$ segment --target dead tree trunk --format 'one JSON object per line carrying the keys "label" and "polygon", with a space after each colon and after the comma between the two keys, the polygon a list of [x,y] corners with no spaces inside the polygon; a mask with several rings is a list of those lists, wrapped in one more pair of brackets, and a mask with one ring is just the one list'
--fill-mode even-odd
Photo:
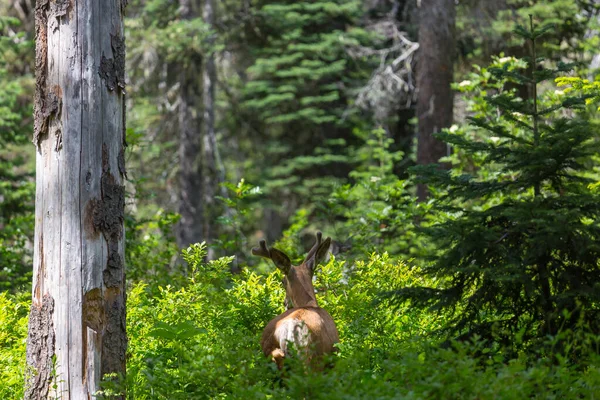
{"label": "dead tree trunk", "polygon": [[26,383],[25,399],[90,399],[98,391],[102,377],[109,373],[124,375],[127,341],[125,327],[124,221],[125,129],[125,51],[122,17],[127,0],[38,0],[35,9],[36,35],[36,79],[34,141],[37,150],[36,169],[36,200],[33,291],[27,345],[27,363],[32,369]]}
{"label": "dead tree trunk", "polygon": [[[455,0],[421,0],[420,5],[419,38],[419,51],[417,77],[418,98],[417,105],[418,129],[417,164],[422,165],[437,163],[439,159],[447,154],[447,145],[433,137],[433,134],[451,125],[453,117],[453,94],[451,88],[451,84],[453,80],[453,66],[455,43],[454,37],[455,25]],[[427,188],[420,184],[417,189],[418,198],[422,201],[427,197]]]}

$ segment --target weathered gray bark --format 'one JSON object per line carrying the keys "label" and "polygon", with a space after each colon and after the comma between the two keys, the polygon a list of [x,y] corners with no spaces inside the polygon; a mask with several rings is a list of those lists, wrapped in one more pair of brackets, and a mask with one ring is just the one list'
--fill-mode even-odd
{"label": "weathered gray bark", "polygon": [[[451,84],[453,80],[453,65],[455,46],[455,0],[420,0],[419,38],[420,47],[419,52],[417,76],[418,99],[417,103],[418,131],[417,164],[423,165],[437,163],[439,159],[448,153],[446,144],[434,138],[432,134],[438,132],[451,125],[453,117],[453,94],[451,88]],[[427,188],[421,184],[417,190],[418,198],[423,201],[427,196]]]}
{"label": "weathered gray bark", "polygon": [[37,151],[36,170],[36,200],[33,291],[27,346],[27,363],[33,369],[26,382],[25,399],[91,399],[98,390],[101,379],[107,373],[124,374],[127,341],[125,326],[124,223],[124,173],[125,121],[124,117],[125,57],[122,16],[127,0],[52,0],[38,0],[35,8],[36,30],[36,81],[34,139]]}

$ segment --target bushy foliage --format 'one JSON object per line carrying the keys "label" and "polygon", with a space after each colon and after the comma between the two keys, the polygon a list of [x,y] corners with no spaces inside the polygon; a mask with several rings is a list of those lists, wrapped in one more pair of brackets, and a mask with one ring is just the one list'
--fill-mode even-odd
{"label": "bushy foliage", "polygon": [[539,51],[546,57],[557,61],[566,59],[583,61],[594,55],[598,39],[589,34],[590,30],[595,29],[600,10],[596,3],[585,0],[522,0],[490,1],[468,0],[459,2],[457,16],[457,38],[461,55],[470,60],[486,60],[489,56],[504,52],[517,55],[524,55],[523,38],[513,35],[512,30],[515,24],[527,25],[531,14],[554,27],[546,36]]}
{"label": "bushy foliage", "polygon": [[[278,271],[263,275],[247,270],[232,278],[229,272],[230,257],[207,263],[201,262],[205,250],[203,245],[195,245],[184,251],[184,257],[194,271],[184,288],[164,287],[157,296],[149,297],[145,285],[135,286],[128,297],[129,307],[128,318],[133,324],[129,326],[130,352],[134,357],[130,360],[128,378],[137,398],[185,398],[191,396],[213,398],[227,395],[241,398],[280,391],[273,383],[277,376],[274,366],[262,355],[259,345],[261,330],[270,319],[284,311],[283,301],[284,293]],[[371,369],[381,365],[397,341],[383,341],[384,335],[392,335],[398,340],[407,340],[405,347],[411,347],[408,338],[419,332],[423,333],[427,324],[436,318],[421,318],[415,313],[398,317],[387,315],[383,318],[371,312],[377,293],[407,281],[411,276],[407,267],[388,258],[375,256],[367,263],[358,263],[350,273],[342,262],[332,261],[319,270],[316,284],[320,305],[328,310],[337,322],[342,340],[338,357],[344,359],[352,358],[357,351],[368,347],[369,356],[363,357],[364,368]],[[342,283],[344,274],[349,276],[346,283]],[[401,326],[398,321],[404,321],[407,326]]]}
{"label": "bushy foliage", "polygon": [[159,209],[155,214],[147,218],[138,218],[128,213],[125,220],[126,242],[125,251],[127,270],[127,279],[129,283],[142,281],[152,281],[155,286],[171,284],[180,284],[184,281],[187,274],[187,268],[178,261],[178,255],[179,251],[174,239],[173,230],[174,225],[178,219],[177,215]]}
{"label": "bushy foliage", "polygon": [[[318,302],[332,314],[340,333],[340,342],[331,368],[323,372],[306,371],[295,359],[288,359],[289,368],[283,380],[273,363],[262,355],[259,343],[261,332],[267,321],[283,311],[284,292],[278,271],[263,275],[247,270],[233,277],[229,271],[232,259],[227,257],[204,264],[205,246],[197,243],[186,250],[183,255],[194,271],[183,287],[164,286],[152,291],[146,283],[135,284],[128,293],[128,347],[127,399],[277,398],[356,399],[363,398],[378,399],[409,398],[413,399],[550,398],[587,398],[600,389],[600,372],[597,362],[586,368],[579,368],[561,360],[556,365],[543,359],[533,362],[520,357],[505,364],[504,359],[491,355],[485,342],[456,343],[447,348],[440,348],[433,333],[444,324],[443,314],[407,308],[394,309],[378,295],[395,287],[428,284],[412,268],[386,255],[374,255],[351,266],[334,259],[318,268],[316,284]],[[3,293],[0,297],[0,393],[6,399],[22,398],[26,328],[27,303]],[[106,378],[100,398],[109,398],[125,389]]]}
{"label": "bushy foliage", "polygon": [[30,299],[29,295],[18,297],[5,293],[0,293],[0,398],[7,399],[19,399],[23,398],[23,394],[25,378],[25,352],[27,332],[27,325]]}
{"label": "bushy foliage", "polygon": [[33,43],[22,28],[18,19],[0,14],[0,89],[0,292],[7,290],[27,289],[30,285],[31,275],[31,243],[33,235],[33,201],[35,194],[33,179],[32,151],[25,151],[18,146],[28,141],[29,135],[32,128],[32,106],[31,102],[33,83],[28,54],[32,51]]}
{"label": "bushy foliage", "polygon": [[414,197],[413,182],[399,178],[394,172],[394,167],[402,158],[404,154],[392,150],[393,141],[383,129],[379,128],[367,133],[358,130],[354,133],[360,136],[364,144],[351,152],[356,167],[348,174],[352,182],[339,186],[324,200],[323,204],[317,203],[322,215],[335,228],[337,239],[351,251],[349,256],[359,255],[361,257],[374,251],[385,251],[394,255],[402,255],[406,258],[415,256],[422,253],[424,244],[415,230],[415,223],[421,215],[426,212],[427,205],[419,205]]}
{"label": "bushy foliage", "polygon": [[222,184],[228,195],[216,197],[225,205],[225,212],[217,219],[221,225],[222,233],[215,242],[215,246],[226,253],[235,255],[233,270],[238,270],[240,263],[247,263],[245,251],[249,246],[245,233],[247,226],[251,226],[253,221],[256,217],[256,213],[252,206],[257,196],[261,194],[261,187],[254,186],[245,181],[245,179],[241,179],[237,184],[226,182]]}

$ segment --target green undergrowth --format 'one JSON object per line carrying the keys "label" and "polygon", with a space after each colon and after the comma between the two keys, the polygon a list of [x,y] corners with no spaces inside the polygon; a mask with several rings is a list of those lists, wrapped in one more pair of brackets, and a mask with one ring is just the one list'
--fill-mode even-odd
{"label": "green undergrowth", "polygon": [[27,329],[27,325],[30,299],[29,296],[18,296],[10,295],[7,291],[0,294],[0,399],[19,399],[23,398],[23,393]]}
{"label": "green undergrowth", "polygon": [[[332,314],[340,333],[339,351],[333,358],[333,367],[323,372],[304,371],[300,364],[291,360],[285,377],[282,381],[275,366],[262,355],[259,343],[262,329],[269,320],[283,311],[283,292],[279,272],[259,274],[247,269],[232,278],[228,268],[233,258],[223,258],[207,263],[201,262],[205,249],[203,245],[193,245],[183,254],[194,271],[185,284],[177,288],[170,286],[152,288],[146,283],[136,283],[128,293],[128,327],[129,343],[126,388],[119,387],[107,379],[101,399],[126,390],[128,399],[274,398],[307,399],[546,399],[593,398],[600,390],[600,359],[588,354],[580,361],[525,357],[507,360],[500,351],[492,353],[484,341],[448,344],[440,342],[435,334],[443,324],[445,316],[436,311],[393,307],[378,295],[397,287],[436,283],[422,281],[413,268],[384,254],[373,254],[364,261],[349,265],[341,261],[331,260],[319,268],[315,284],[319,303]],[[25,296],[17,297],[5,293],[0,295],[0,399],[22,399],[25,365],[25,346],[28,304]]]}

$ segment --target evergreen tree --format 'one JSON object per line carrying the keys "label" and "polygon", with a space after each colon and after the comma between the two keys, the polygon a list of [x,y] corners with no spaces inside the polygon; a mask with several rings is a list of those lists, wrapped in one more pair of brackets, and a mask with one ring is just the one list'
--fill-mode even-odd
{"label": "evergreen tree", "polygon": [[485,80],[497,80],[500,88],[508,83],[528,86],[532,94],[530,101],[517,97],[518,89],[504,90],[489,96],[470,122],[480,137],[463,135],[449,130],[437,136],[457,149],[482,160],[482,167],[473,174],[459,174],[430,167],[414,167],[417,180],[434,188],[438,196],[437,221],[424,229],[440,250],[430,265],[424,268],[424,274],[438,279],[439,287],[415,287],[399,289],[395,294],[399,300],[447,310],[451,316],[448,329],[452,334],[467,337],[477,334],[487,339],[495,339],[508,346],[518,345],[517,336],[532,346],[548,335],[556,335],[563,330],[584,326],[596,333],[600,332],[600,245],[600,197],[590,188],[591,178],[584,176],[598,150],[597,130],[579,110],[592,95],[570,96],[556,94],[552,88],[543,96],[537,94],[549,81],[568,70],[569,66],[560,63],[556,69],[547,68],[548,63],[536,56],[536,40],[552,27],[534,28],[532,21],[530,29],[518,28],[515,32],[529,42],[533,54],[523,61],[511,62],[511,58],[499,59],[499,67],[487,69]]}
{"label": "evergreen tree", "polygon": [[312,197],[331,194],[331,188],[350,171],[347,147],[360,141],[352,133],[350,110],[352,90],[358,88],[367,78],[368,57],[353,59],[347,50],[348,46],[371,40],[366,32],[358,26],[363,12],[361,1],[333,0],[301,1],[279,0],[263,0],[256,3],[253,16],[255,35],[252,42],[251,52],[255,61],[248,69],[248,82],[244,89],[244,105],[260,122],[263,137],[253,137],[255,143],[260,142],[261,161],[255,166],[260,168],[262,183],[273,201],[273,208],[286,219],[299,207],[312,205]]}
{"label": "evergreen tree", "polygon": [[415,231],[414,224],[417,214],[425,207],[418,207],[410,181],[400,179],[394,172],[394,166],[402,159],[403,153],[391,150],[394,143],[383,128],[379,128],[372,131],[361,133],[365,144],[352,153],[352,157],[358,164],[349,176],[353,183],[341,185],[320,205],[319,210],[324,212],[324,217],[334,228],[338,240],[344,239],[344,243],[338,243],[341,247],[340,252],[351,249],[353,254],[362,259],[368,254],[375,252],[386,252],[391,255],[404,255],[417,256],[425,246]]}
{"label": "evergreen tree", "polygon": [[533,14],[539,19],[554,25],[554,29],[546,34],[544,40],[538,51],[546,57],[556,60],[566,59],[579,60],[583,57],[587,39],[591,38],[589,32],[600,11],[599,5],[592,1],[585,0],[514,0],[488,1],[484,0],[468,0],[459,2],[457,15],[458,37],[458,49],[462,56],[471,61],[484,59],[501,52],[509,52],[514,55],[526,55],[526,51],[523,45],[523,38],[510,34],[514,23],[527,24],[529,14]]}

